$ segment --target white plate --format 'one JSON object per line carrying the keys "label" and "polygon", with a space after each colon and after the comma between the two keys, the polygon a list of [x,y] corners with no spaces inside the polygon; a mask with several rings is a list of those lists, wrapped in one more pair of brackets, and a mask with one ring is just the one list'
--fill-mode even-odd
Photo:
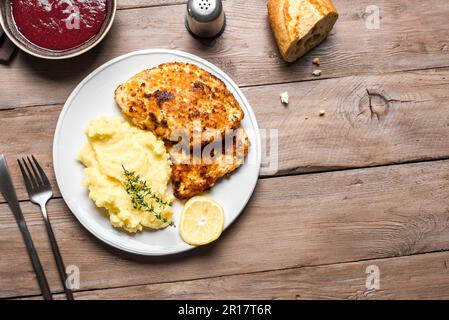
{"label": "white plate", "polygon": [[[146,231],[133,235],[112,227],[106,214],[95,206],[88,196],[88,191],[82,184],[84,177],[84,166],[76,160],[79,151],[86,142],[84,131],[91,119],[101,115],[119,115],[120,112],[112,96],[117,86],[142,70],[150,68],[166,62],[178,61],[196,64],[223,80],[239,102],[246,114],[242,124],[248,134],[251,144],[248,156],[242,166],[228,178],[221,180],[206,194],[223,205],[225,213],[225,229],[239,216],[251,196],[257,182],[261,158],[261,145],[258,125],[253,111],[240,89],[223,71],[210,63],[196,56],[181,51],[152,49],[130,53],[111,60],[93,72],[80,83],[68,98],[59,118],[54,138],[53,153],[54,168],[58,185],[64,200],[82,225],[103,242],[127,252],[144,255],[165,255],[186,251],[194,247],[183,242],[176,227],[170,227],[156,232]],[[183,205],[177,200],[174,209],[174,220],[176,225]]]}

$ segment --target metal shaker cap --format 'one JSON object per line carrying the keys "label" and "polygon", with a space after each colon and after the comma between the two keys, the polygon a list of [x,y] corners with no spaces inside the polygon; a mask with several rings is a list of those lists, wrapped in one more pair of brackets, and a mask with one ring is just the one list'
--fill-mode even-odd
{"label": "metal shaker cap", "polygon": [[221,34],[225,27],[225,16],[221,0],[189,0],[187,4],[186,27],[193,35],[202,38],[212,38]]}

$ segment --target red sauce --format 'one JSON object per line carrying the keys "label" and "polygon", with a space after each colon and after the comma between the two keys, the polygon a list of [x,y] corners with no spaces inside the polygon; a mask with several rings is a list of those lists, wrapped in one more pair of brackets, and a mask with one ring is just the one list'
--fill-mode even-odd
{"label": "red sauce", "polygon": [[34,44],[46,49],[57,50],[63,50],[76,47],[86,42],[98,34],[106,18],[107,8],[107,0],[12,0],[11,2],[13,17],[17,27],[24,37]]}

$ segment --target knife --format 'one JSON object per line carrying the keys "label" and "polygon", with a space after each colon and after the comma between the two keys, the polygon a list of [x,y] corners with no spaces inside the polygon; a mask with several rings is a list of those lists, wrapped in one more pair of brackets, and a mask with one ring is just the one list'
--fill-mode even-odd
{"label": "knife", "polygon": [[52,300],[52,295],[44,272],[37,253],[33,243],[17,198],[15,191],[9,172],[4,155],[0,155],[0,191],[8,203],[10,208],[14,215],[25,243],[34,270],[41,290],[45,300]]}

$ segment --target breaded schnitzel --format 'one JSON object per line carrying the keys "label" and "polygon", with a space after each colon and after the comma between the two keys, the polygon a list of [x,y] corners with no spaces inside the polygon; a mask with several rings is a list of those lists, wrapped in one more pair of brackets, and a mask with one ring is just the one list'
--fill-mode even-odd
{"label": "breaded schnitzel", "polygon": [[152,69],[142,71],[123,84],[119,85],[115,92],[115,99],[124,114],[133,124],[146,130],[150,130],[165,141],[178,141],[180,133],[186,134],[191,142],[191,146],[198,144],[192,140],[194,132],[201,134],[199,144],[204,145],[213,139],[209,131],[219,130],[223,135],[226,130],[235,129],[239,127],[244,114],[239,104],[223,82],[212,74],[201,68],[192,64],[176,62],[162,64]]}
{"label": "breaded schnitzel", "polygon": [[[203,147],[200,154],[201,156],[196,156],[192,150],[188,156],[181,150],[176,150],[176,147],[170,147],[169,151],[173,165],[171,178],[174,195],[180,199],[188,199],[213,187],[218,180],[236,170],[243,162],[249,150],[249,139],[244,129],[240,128],[234,131],[234,136],[227,136],[228,142],[225,143],[223,139],[219,142],[222,146],[219,154],[213,154],[215,150],[211,147],[212,151],[210,154],[207,147]],[[209,146],[215,143],[213,141]]]}
{"label": "breaded schnitzel", "polygon": [[[236,170],[243,162],[249,148],[249,141],[246,132],[240,127],[244,114],[238,102],[222,81],[202,68],[192,64],[177,62],[161,64],[154,68],[142,71],[123,84],[119,85],[115,92],[115,99],[125,116],[135,125],[143,129],[151,131],[165,142],[172,159],[172,180],[174,195],[180,199],[188,199],[213,187],[218,180]],[[222,148],[216,148],[217,144],[221,144]]]}

